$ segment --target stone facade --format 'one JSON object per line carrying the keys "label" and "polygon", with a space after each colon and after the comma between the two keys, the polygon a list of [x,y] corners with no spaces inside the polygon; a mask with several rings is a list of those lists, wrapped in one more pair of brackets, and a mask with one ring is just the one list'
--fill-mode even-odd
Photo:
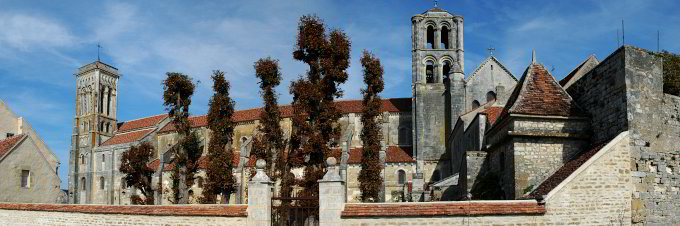
{"label": "stone facade", "polygon": [[65,200],[60,189],[60,179],[57,172],[60,162],[56,156],[40,137],[38,134],[24,118],[17,115],[0,99],[0,173],[0,202],[50,203],[63,203]]}

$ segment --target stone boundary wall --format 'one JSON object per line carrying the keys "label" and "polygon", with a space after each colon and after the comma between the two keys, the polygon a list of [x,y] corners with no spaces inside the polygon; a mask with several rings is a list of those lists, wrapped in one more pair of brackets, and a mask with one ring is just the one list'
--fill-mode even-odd
{"label": "stone boundary wall", "polygon": [[135,205],[125,206],[57,204],[32,204],[0,203],[0,225],[178,225],[237,225],[242,226],[247,224],[247,205],[184,205],[162,206],[141,206]]}
{"label": "stone boundary wall", "polygon": [[600,150],[545,196],[544,203],[540,203],[535,200],[492,201],[476,201],[416,203],[362,204],[345,204],[344,209],[341,214],[341,225],[389,225],[394,224],[417,225],[518,225],[523,224],[544,225],[631,225],[631,190],[632,186],[628,159],[630,155],[630,138],[628,132],[622,132]]}

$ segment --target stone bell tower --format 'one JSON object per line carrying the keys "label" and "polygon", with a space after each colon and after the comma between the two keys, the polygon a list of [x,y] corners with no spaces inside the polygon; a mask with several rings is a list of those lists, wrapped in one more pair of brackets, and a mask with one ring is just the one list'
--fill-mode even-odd
{"label": "stone bell tower", "polygon": [[448,134],[452,128],[454,121],[462,111],[465,92],[462,69],[464,60],[463,39],[463,17],[451,14],[443,9],[436,7],[412,17],[412,78],[413,100],[412,112],[414,121],[413,132],[414,155],[417,161],[417,168],[413,178],[414,201],[418,201],[417,192],[423,189],[424,183],[437,181],[447,176],[450,171],[449,158],[446,153],[448,141]]}
{"label": "stone bell tower", "polygon": [[89,203],[93,181],[92,173],[94,165],[94,149],[113,135],[117,127],[116,110],[118,83],[120,75],[117,69],[98,60],[92,63],[80,67],[76,73],[76,112],[74,119],[69,164],[69,200],[73,203]]}

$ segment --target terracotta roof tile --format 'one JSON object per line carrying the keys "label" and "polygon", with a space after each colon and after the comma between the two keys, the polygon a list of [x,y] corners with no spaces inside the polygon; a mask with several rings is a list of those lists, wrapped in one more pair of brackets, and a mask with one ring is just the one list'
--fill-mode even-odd
{"label": "terracotta roof tile", "polygon": [[118,133],[100,145],[103,146],[112,145],[126,143],[137,141],[141,139],[150,133],[154,131],[153,127],[152,129],[149,129],[131,132],[123,133]]}
{"label": "terracotta roof tile", "polygon": [[383,203],[370,204],[366,203],[347,203],[341,214],[342,218],[353,217],[376,217],[391,216],[395,217],[416,216],[420,217],[443,216],[464,216],[487,215],[519,215],[542,214],[546,212],[545,206],[534,202],[438,202],[436,203],[391,203],[387,204]]}
{"label": "terracotta roof tile", "polygon": [[[199,169],[206,169],[207,167],[208,161],[208,157],[206,156],[201,156],[198,161],[199,161]],[[232,163],[234,167],[237,167],[240,161],[240,154],[237,152],[233,152],[234,154],[233,153]],[[160,161],[159,159],[155,159],[149,163],[148,166],[155,171],[156,170],[157,170],[160,165]],[[251,167],[255,165],[256,160],[254,156],[250,156],[248,162],[246,163],[246,167]],[[171,163],[169,164],[165,164],[164,167],[163,171],[171,171],[175,164]]]}
{"label": "terracotta roof tile", "polygon": [[568,162],[559,169],[553,174],[540,184],[532,193],[528,195],[531,198],[538,198],[544,195],[546,195],[561,183],[582,165],[603,148],[609,142],[605,142],[599,145],[595,145],[590,149],[582,153],[578,156]]}
{"label": "terracotta roof tile", "polygon": [[168,117],[168,115],[166,114],[160,114],[162,115],[157,115],[139,119],[122,122],[120,126],[119,125],[118,130],[119,134],[121,132],[133,130],[144,128],[156,125],[157,124],[164,119]]}
{"label": "terracotta roof tile", "polygon": [[511,113],[534,115],[565,116],[587,116],[587,114],[582,110],[562,87],[556,82],[554,78],[542,65],[537,64],[533,64],[528,67],[509,99],[505,107],[501,116]]}
{"label": "terracotta roof tile", "polygon": [[115,214],[138,215],[173,216],[210,216],[233,217],[247,217],[247,205],[165,205],[161,206],[155,205],[101,205],[88,205],[66,204],[36,204],[14,203],[0,203],[0,209],[15,210],[38,211],[61,212],[83,213],[96,214]]}
{"label": "terracotta roof tile", "polygon": [[[386,156],[386,160],[385,158],[386,163],[411,163],[416,161],[413,158],[413,154],[412,147],[388,146]],[[362,159],[363,147],[357,148],[350,148],[349,155],[348,164],[360,164]],[[339,159],[338,157],[334,156],[335,157]],[[341,149],[340,152],[341,155]]]}
{"label": "terracotta roof tile", "polygon": [[[382,100],[381,111],[384,112],[409,112],[411,108],[411,98],[391,98]],[[260,114],[264,108],[254,108],[251,109],[235,111],[232,120],[236,122],[252,121],[259,119]],[[361,100],[340,100],[335,102],[337,107],[342,113],[360,113],[362,109],[362,104]],[[202,127],[207,126],[207,115],[200,115],[198,116],[192,116],[188,118],[192,124],[192,128]],[[279,109],[282,118],[287,118],[293,116],[293,108],[289,105],[281,105]],[[159,133],[174,131],[175,128],[173,123],[169,123],[161,129]]]}
{"label": "terracotta roof tile", "polygon": [[0,158],[4,157],[4,155],[8,153],[11,149],[13,147],[27,135],[24,134],[19,134],[21,135],[17,135],[1,140],[0,141]]}
{"label": "terracotta roof tile", "polygon": [[488,121],[490,125],[493,125],[499,117],[501,114],[503,110],[503,107],[493,106],[488,108],[483,111],[487,116]]}

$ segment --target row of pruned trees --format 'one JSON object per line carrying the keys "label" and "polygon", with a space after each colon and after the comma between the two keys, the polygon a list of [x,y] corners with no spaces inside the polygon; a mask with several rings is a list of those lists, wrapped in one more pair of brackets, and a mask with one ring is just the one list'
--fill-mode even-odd
{"label": "row of pruned trees", "polygon": [[[350,63],[350,40],[344,32],[338,29],[327,30],[323,21],[315,16],[303,16],[300,20],[293,58],[306,64],[309,68],[304,75],[291,82],[289,89],[293,97],[292,132],[289,139],[285,138],[280,124],[281,118],[275,88],[281,83],[282,77],[278,60],[267,57],[254,62],[255,76],[259,79],[260,93],[264,102],[264,110],[260,115],[260,123],[257,128],[258,133],[253,138],[251,155],[267,161],[266,169],[273,180],[281,182],[280,196],[291,196],[295,186],[301,187],[298,196],[316,196],[318,192],[318,180],[322,178],[325,172],[324,160],[331,155],[331,147],[339,140],[341,129],[336,125],[342,114],[333,102],[344,95],[340,87],[348,78],[347,69]],[[229,95],[230,84],[221,71],[214,71],[212,76],[214,93],[209,102],[208,127],[212,132],[208,148],[206,178],[202,195],[198,200],[202,203],[217,203],[217,195],[222,196],[221,203],[228,203],[228,198],[235,190],[235,180],[232,174],[233,165],[232,138],[235,124],[232,120],[235,103]],[[167,73],[167,78],[163,81],[164,93],[164,103],[179,136],[178,143],[173,148],[172,203],[188,204],[188,188],[192,186],[201,154],[199,137],[192,131],[189,119],[189,106],[196,85],[189,76],[179,73]],[[363,202],[378,202],[382,184],[381,167],[379,157],[381,134],[379,125],[376,121],[380,113],[381,100],[378,95],[383,89],[383,69],[378,58],[364,50],[361,60],[366,87],[360,91],[363,95],[362,130],[361,137],[364,147],[359,178]],[[146,165],[153,159],[153,144],[143,143],[125,152],[122,157],[120,171],[125,174],[127,185],[139,189],[143,195],[131,197],[134,204],[153,204],[152,178],[154,171]],[[304,179],[296,179],[290,170],[294,168],[304,168]]]}

